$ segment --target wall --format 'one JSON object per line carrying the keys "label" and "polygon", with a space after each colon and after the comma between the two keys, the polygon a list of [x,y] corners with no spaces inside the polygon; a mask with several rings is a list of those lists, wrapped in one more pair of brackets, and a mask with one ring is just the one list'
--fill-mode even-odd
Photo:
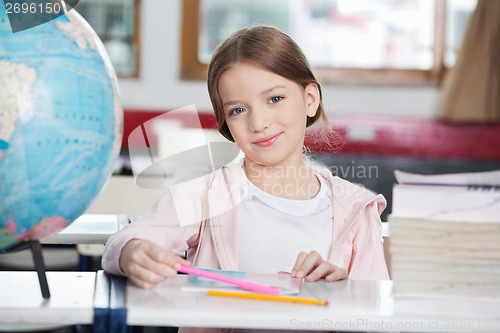
{"label": "wall", "polygon": [[[181,21],[181,0],[141,0],[141,16],[140,39],[141,43],[140,74],[139,79],[121,79],[119,83],[122,91],[122,102],[125,108],[140,109],[152,109],[167,110],[193,104],[200,110],[212,110],[204,81],[183,81],[179,79],[180,57],[179,53]],[[423,118],[432,118],[436,113],[436,108],[439,96],[439,90],[435,87],[389,87],[324,85],[323,89],[326,108],[336,115],[350,114],[409,116]]]}
{"label": "wall", "polygon": [[[345,141],[340,154],[332,154],[311,146],[312,150],[321,154],[320,159],[329,166],[336,166],[342,171],[365,166],[375,166],[380,173],[364,181],[366,186],[385,195],[390,201],[392,185],[395,181],[393,174],[394,169],[432,174],[436,173],[478,171],[498,169],[500,160],[500,146],[498,139],[500,124],[490,125],[457,125],[445,124],[435,120],[439,98],[439,87],[430,87],[323,85],[325,106],[333,115],[333,125],[345,133]],[[202,112],[211,110],[205,82],[183,81],[179,79],[179,55],[182,0],[141,0],[141,51],[140,78],[120,80],[123,104],[126,109],[124,147],[131,130],[166,111],[193,104]],[[202,123],[205,128],[213,126],[213,120],[203,116]],[[347,175],[340,175],[354,182],[361,182],[360,178]],[[385,214],[391,212],[389,207]]]}

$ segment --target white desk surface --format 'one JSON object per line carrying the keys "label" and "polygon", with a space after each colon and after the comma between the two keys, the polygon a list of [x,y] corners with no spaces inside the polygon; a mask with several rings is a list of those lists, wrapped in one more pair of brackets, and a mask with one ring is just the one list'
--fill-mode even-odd
{"label": "white desk surface", "polygon": [[63,230],[43,240],[42,243],[47,244],[105,244],[108,238],[129,223],[126,215],[122,214],[84,214],[78,218]]}
{"label": "white desk surface", "polygon": [[94,314],[94,297],[96,278],[96,272],[47,272],[47,278],[51,295],[50,299],[45,300],[42,296],[37,275],[35,271],[0,271],[0,326],[11,325],[52,324],[60,325],[93,324]]}
{"label": "white desk surface", "polygon": [[381,233],[383,237],[389,237],[390,235],[389,223],[387,222],[382,222],[382,229]]}
{"label": "white desk surface", "polygon": [[392,281],[364,281],[348,280],[332,283],[318,282],[304,284],[301,296],[327,299],[330,303],[328,307],[290,303],[209,296],[205,293],[180,291],[180,287],[187,276],[181,275],[166,281],[152,289],[140,289],[128,284],[127,289],[127,325],[209,327],[296,330],[363,331],[446,332],[500,332],[500,302],[486,314],[476,311],[474,306],[466,306],[464,313],[454,314],[453,309],[446,312],[440,311],[451,304],[432,304],[425,302],[412,301],[409,313],[399,311],[392,295]]}
{"label": "white desk surface", "polygon": [[[327,299],[331,303],[327,307],[311,305],[209,296],[205,293],[180,291],[186,278],[185,274],[166,281],[152,289],[139,289],[129,284],[120,294],[126,298],[126,324],[136,326],[178,326],[293,330],[363,331],[380,332],[394,331],[413,332],[500,332],[500,302],[482,304],[465,302],[433,301],[410,299],[393,299],[391,281],[368,281],[346,280],[333,283],[318,282],[304,284],[301,296]],[[97,295],[109,297],[105,287],[100,293],[103,284],[96,282],[96,272],[46,272],[52,297],[48,300],[42,299],[36,272],[18,272],[0,272],[0,328],[8,326],[53,325],[93,324]]]}
{"label": "white desk surface", "polygon": [[[123,228],[129,223],[127,215],[123,214],[84,214],[78,218],[67,227],[58,233],[51,236],[43,240],[42,243],[47,244],[105,244],[107,240],[110,236]],[[386,222],[382,222],[382,236],[389,236],[389,224]]]}

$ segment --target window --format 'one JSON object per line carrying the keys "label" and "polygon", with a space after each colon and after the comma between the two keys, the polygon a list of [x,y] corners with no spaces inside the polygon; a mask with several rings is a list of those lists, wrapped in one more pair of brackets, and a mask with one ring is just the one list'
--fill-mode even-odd
{"label": "window", "polygon": [[96,32],[102,41],[106,49],[112,63],[119,77],[138,77],[138,66],[139,44],[138,34],[139,0],[86,0],[79,2],[75,8],[88,22]]}
{"label": "window", "polygon": [[299,44],[317,72],[321,81],[327,83],[417,84],[434,84],[438,83],[446,67],[452,66],[470,14],[473,10],[477,0],[273,0],[234,0],[229,2],[224,0],[183,0],[182,56],[181,77],[185,79],[205,79],[206,66],[216,45],[231,33],[243,27],[258,23],[271,24],[278,27],[290,35]]}

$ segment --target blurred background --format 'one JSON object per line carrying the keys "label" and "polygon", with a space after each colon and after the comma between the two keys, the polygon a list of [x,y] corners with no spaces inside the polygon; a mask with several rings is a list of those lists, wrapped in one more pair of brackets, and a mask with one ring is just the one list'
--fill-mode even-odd
{"label": "blurred background", "polygon": [[388,115],[402,117],[432,118],[436,117],[440,81],[446,69],[453,66],[469,19],[478,0],[289,0],[267,1],[178,0],[168,1],[138,0],[81,0],[76,7],[101,37],[120,78],[124,108],[146,110],[167,110],[193,104],[200,110],[211,110],[204,80],[204,67],[208,62],[216,45],[231,33],[245,26],[260,23],[275,25],[291,35],[303,49],[311,63],[317,68],[320,79],[324,86],[326,107],[333,114]]}
{"label": "blurred background", "polygon": [[[479,24],[470,24],[479,0],[288,0],[266,1],[178,0],[164,1],[142,0],[81,0],[76,8],[100,35],[118,72],[125,114],[125,126],[122,153],[122,173],[127,173],[127,157],[130,149],[146,150],[143,143],[130,140],[128,136],[134,128],[171,110],[194,104],[200,115],[201,126],[207,129],[214,128],[215,124],[206,87],[206,66],[216,45],[231,33],[243,27],[259,23],[275,25],[292,36],[301,47],[314,67],[323,89],[324,102],[333,126],[338,132],[337,149],[333,150],[309,143],[312,153],[334,173],[385,195],[390,204],[383,217],[390,213],[394,169],[424,173],[475,171],[495,169],[500,166],[500,113],[498,102],[498,72],[492,59],[496,48],[493,38],[500,14],[492,5],[495,1],[481,0],[481,12],[476,14]],[[158,139],[158,131],[150,130],[147,134],[152,149],[173,144]],[[461,62],[454,79],[447,79],[457,62]],[[469,39],[481,41],[461,48],[467,34]],[[476,63],[493,66],[477,68]],[[190,128],[189,122],[183,119],[181,123]],[[467,76],[475,72],[474,80]],[[466,81],[468,86],[457,86]],[[475,86],[483,92],[474,92]],[[459,108],[466,109],[463,116]]]}
{"label": "blurred background", "polygon": [[[428,174],[494,170],[500,168],[500,70],[498,66],[500,8],[495,0],[219,0],[81,0],[75,8],[100,36],[117,72],[124,114],[124,132],[120,158],[112,176],[87,211],[88,214],[125,214],[132,219],[146,211],[161,193],[161,186],[141,186],[133,175],[148,168],[155,159],[189,137],[192,129],[201,126],[210,140],[222,140],[215,130],[215,120],[206,87],[206,69],[214,48],[231,33],[243,27],[261,23],[277,26],[295,39],[310,61],[322,86],[325,106],[336,134],[335,149],[306,139],[311,155],[337,175],[385,196],[389,202],[381,220],[386,221],[391,211],[392,189],[395,182],[394,170]],[[62,247],[43,246],[48,270],[100,269],[100,258],[104,244]],[[30,253],[23,252],[0,256],[0,269],[32,269]],[[172,115],[170,124],[165,122],[165,113],[194,104],[200,119]],[[151,183],[159,183],[162,174],[151,174]],[[137,128],[144,129],[143,137],[131,135]],[[131,156],[141,170],[133,170]],[[171,130],[175,130],[176,139],[172,140]]]}
{"label": "blurred background", "polygon": [[[206,68],[215,46],[233,32],[243,27],[261,23],[274,25],[291,35],[301,47],[314,67],[323,90],[324,101],[331,123],[337,134],[334,150],[306,139],[313,156],[335,174],[382,194],[388,199],[388,207],[381,218],[386,221],[391,211],[392,187],[395,182],[393,173],[395,169],[426,174],[492,170],[500,168],[500,139],[499,70],[495,56],[498,46],[500,14],[496,1],[484,0],[293,0],[263,1],[224,0],[81,0],[75,8],[89,23],[102,39],[118,75],[124,114],[124,133],[120,158],[113,175],[86,213],[141,215],[161,193],[161,187],[139,185],[133,174],[131,156],[146,169],[154,156],[173,147],[190,135],[193,122],[189,117],[173,117],[171,124],[156,124],[170,111],[194,104],[199,116],[195,123],[206,131],[207,137],[219,140],[206,85]],[[174,128],[179,139],[173,142],[168,134],[160,129]],[[130,134],[139,127],[144,128],[145,137],[138,139]],[[99,268],[98,251],[88,250],[96,258],[94,267]],[[0,265],[9,266],[4,256]]]}

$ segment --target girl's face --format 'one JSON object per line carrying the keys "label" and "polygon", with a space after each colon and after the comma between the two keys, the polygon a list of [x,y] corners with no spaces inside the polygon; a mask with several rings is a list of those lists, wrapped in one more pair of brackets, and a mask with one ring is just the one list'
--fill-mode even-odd
{"label": "girl's face", "polygon": [[218,88],[223,107],[226,123],[236,143],[245,154],[246,159],[264,166],[293,165],[303,165],[302,151],[306,126],[307,116],[315,116],[319,103],[319,91],[316,84],[310,84],[304,89],[298,84],[285,78],[254,65],[245,63],[238,63],[222,74],[219,81]]}

